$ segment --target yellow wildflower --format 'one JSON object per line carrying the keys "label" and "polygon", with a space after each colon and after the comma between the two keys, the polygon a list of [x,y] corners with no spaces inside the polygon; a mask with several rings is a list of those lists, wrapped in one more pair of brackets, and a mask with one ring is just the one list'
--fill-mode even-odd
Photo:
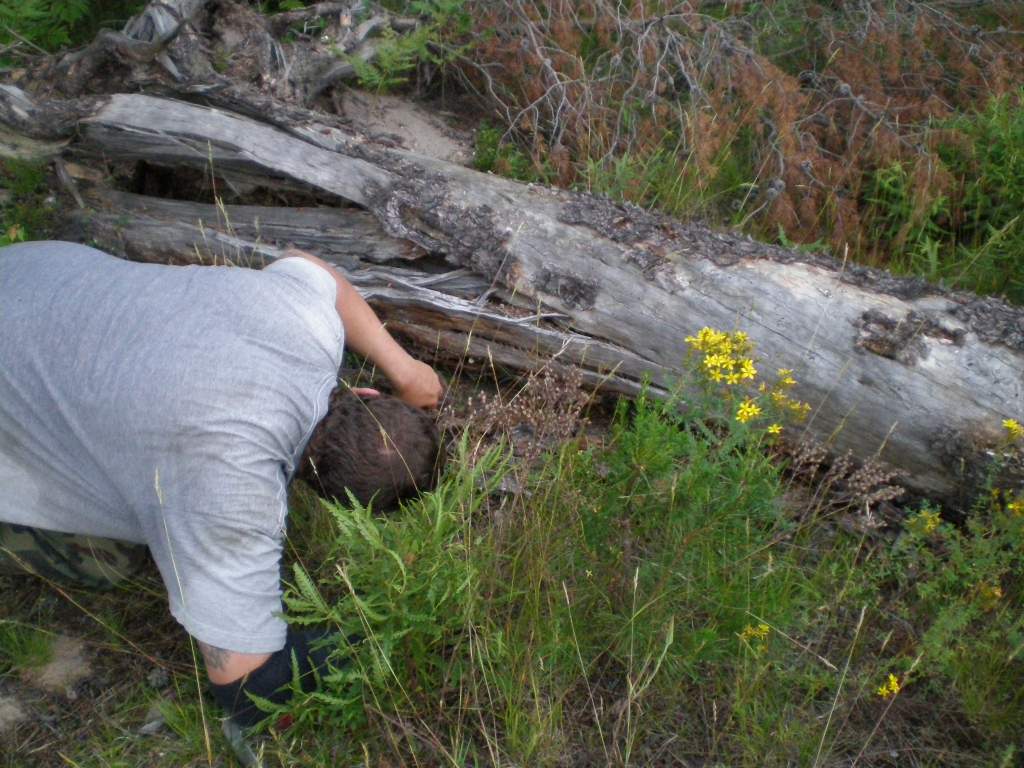
{"label": "yellow wildflower", "polygon": [[880,687],[876,689],[876,693],[884,699],[888,699],[899,693],[902,687],[899,680],[894,674],[890,673],[887,679]]}
{"label": "yellow wildflower", "polygon": [[811,410],[811,407],[809,403],[791,400],[786,405],[797,420],[803,420],[808,416]]}
{"label": "yellow wildflower", "polygon": [[736,420],[742,423],[745,423],[761,414],[761,408],[753,400],[748,398],[740,406],[736,415]]}
{"label": "yellow wildflower", "polygon": [[739,635],[740,639],[746,642],[758,641],[763,642],[766,640],[770,632],[770,628],[768,624],[761,623],[756,626],[750,625],[746,626]]}
{"label": "yellow wildflower", "polygon": [[728,341],[728,335],[724,333],[705,326],[700,330],[696,336],[685,337],[685,341],[697,350],[704,352],[710,351],[719,347],[724,343]]}
{"label": "yellow wildflower", "polygon": [[729,334],[705,326],[694,336],[686,336],[686,341],[695,351],[703,353],[701,364],[708,378],[715,382],[725,382],[730,385],[735,385],[744,380],[753,380],[756,376],[756,370],[752,360],[748,356],[753,346],[746,334],[740,331]]}
{"label": "yellow wildflower", "polygon": [[778,423],[773,423],[767,427],[767,433],[773,435],[779,435],[782,430],[782,425]]}
{"label": "yellow wildflower", "polygon": [[1006,504],[1006,510],[1013,514],[1019,516],[1024,515],[1024,497],[1019,496],[1013,501]]}
{"label": "yellow wildflower", "polygon": [[1013,440],[1018,440],[1024,437],[1024,426],[1022,426],[1020,422],[1012,418],[1003,419],[1002,425],[1007,432],[1010,439]]}
{"label": "yellow wildflower", "polygon": [[988,611],[992,610],[998,606],[999,602],[1004,595],[1000,585],[997,583],[984,583],[978,586],[978,592],[981,599],[984,610]]}
{"label": "yellow wildflower", "polygon": [[913,518],[911,519],[910,524],[912,528],[926,535],[931,534],[940,526],[941,519],[937,511],[928,508],[925,508]]}
{"label": "yellow wildflower", "polygon": [[781,389],[787,389],[794,386],[798,383],[793,377],[791,369],[781,368],[777,370],[778,382],[777,380],[777,386]]}

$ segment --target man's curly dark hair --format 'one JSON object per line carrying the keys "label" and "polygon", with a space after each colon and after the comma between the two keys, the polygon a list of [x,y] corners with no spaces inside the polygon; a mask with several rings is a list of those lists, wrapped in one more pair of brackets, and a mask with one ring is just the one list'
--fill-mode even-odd
{"label": "man's curly dark hair", "polygon": [[362,504],[372,503],[374,510],[389,511],[397,508],[400,501],[433,488],[439,478],[443,463],[440,434],[431,415],[392,396],[360,397],[340,388],[332,394],[328,413],[314,431],[296,474],[323,497],[347,501],[349,491]]}

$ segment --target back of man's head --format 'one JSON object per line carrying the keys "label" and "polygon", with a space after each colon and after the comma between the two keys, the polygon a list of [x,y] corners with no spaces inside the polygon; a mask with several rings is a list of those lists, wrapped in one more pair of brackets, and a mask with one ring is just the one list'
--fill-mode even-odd
{"label": "back of man's head", "polygon": [[298,469],[298,475],[323,497],[346,501],[348,492],[365,505],[372,499],[374,510],[385,511],[396,508],[401,500],[434,488],[441,469],[440,435],[430,415],[391,396],[360,397],[342,390],[332,394],[329,411],[315,430]]}

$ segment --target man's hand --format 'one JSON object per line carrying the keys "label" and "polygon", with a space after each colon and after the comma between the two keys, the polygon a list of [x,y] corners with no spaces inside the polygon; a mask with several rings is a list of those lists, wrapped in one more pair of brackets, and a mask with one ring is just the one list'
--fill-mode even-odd
{"label": "man's hand", "polygon": [[399,398],[411,406],[422,408],[436,408],[440,403],[444,393],[444,386],[438,374],[429,365],[409,357],[409,361],[395,377],[392,382]]}

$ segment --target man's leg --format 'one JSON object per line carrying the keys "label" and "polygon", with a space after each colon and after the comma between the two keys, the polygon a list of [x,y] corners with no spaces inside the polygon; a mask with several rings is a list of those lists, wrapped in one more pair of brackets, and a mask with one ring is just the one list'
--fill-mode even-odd
{"label": "man's leg", "polygon": [[96,589],[111,589],[137,574],[147,559],[147,548],[143,545],[109,539],[67,534],[0,522],[0,575],[23,575],[29,573],[60,583],[80,585]]}

